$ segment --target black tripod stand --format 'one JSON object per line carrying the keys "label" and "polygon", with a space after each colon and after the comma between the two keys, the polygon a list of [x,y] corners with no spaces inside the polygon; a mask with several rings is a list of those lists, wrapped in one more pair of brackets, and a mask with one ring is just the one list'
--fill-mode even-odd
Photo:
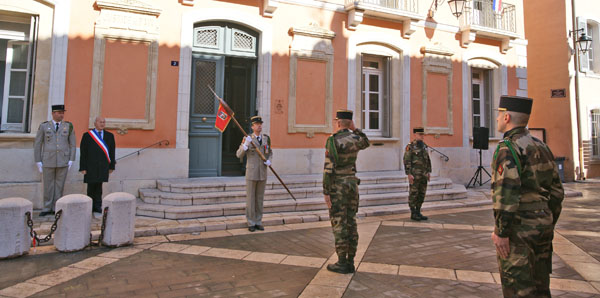
{"label": "black tripod stand", "polygon": [[[479,149],[479,165],[474,175],[470,180],[466,188],[468,188],[472,185],[470,184],[473,183],[472,187],[474,187],[477,182],[478,177],[479,179],[479,186],[481,186],[486,183],[490,181],[491,179],[491,175],[489,173],[482,165],[482,149]],[[482,183],[483,171],[489,177],[490,177],[487,181]]]}

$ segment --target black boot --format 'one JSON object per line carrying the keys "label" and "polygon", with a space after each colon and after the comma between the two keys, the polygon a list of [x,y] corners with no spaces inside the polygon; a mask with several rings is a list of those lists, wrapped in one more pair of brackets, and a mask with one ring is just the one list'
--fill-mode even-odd
{"label": "black boot", "polygon": [[334,264],[328,264],[327,266],[327,270],[334,272],[343,274],[350,273],[349,267],[345,255],[344,257],[338,256],[338,262]]}
{"label": "black boot", "polygon": [[417,214],[421,221],[422,220],[428,220],[428,217],[425,216],[421,214],[421,208],[420,206],[415,210],[417,210]]}
{"label": "black boot", "polygon": [[415,207],[410,207],[411,215],[410,219],[416,221],[420,221],[421,219],[418,215],[418,214]]}
{"label": "black boot", "polygon": [[347,262],[348,264],[348,268],[350,273],[354,273],[355,272],[354,259],[354,255],[352,255],[348,254]]}

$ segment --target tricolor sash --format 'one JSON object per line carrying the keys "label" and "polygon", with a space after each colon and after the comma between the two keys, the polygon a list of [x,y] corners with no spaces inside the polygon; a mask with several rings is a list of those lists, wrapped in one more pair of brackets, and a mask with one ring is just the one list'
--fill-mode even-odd
{"label": "tricolor sash", "polygon": [[106,144],[97,131],[93,130],[89,130],[89,133],[92,138],[95,142],[105,154],[106,157],[109,164],[111,163],[111,160],[109,155],[108,148]]}

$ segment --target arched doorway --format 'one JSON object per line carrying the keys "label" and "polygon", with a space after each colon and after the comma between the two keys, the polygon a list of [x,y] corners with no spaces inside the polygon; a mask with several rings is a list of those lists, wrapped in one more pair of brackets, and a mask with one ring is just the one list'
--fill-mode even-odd
{"label": "arched doorway", "polygon": [[249,129],[249,117],[256,114],[256,90],[258,33],[250,29],[236,24],[221,22],[205,22],[195,24],[193,32],[192,60],[190,100],[189,131],[189,146],[190,152],[189,177],[214,176],[234,176],[243,175],[244,170],[243,165],[236,157],[235,153],[243,137],[242,133],[235,127],[229,127],[222,135],[214,126],[218,104],[208,86],[214,89],[217,94],[225,99],[235,112],[235,116],[244,128]]}

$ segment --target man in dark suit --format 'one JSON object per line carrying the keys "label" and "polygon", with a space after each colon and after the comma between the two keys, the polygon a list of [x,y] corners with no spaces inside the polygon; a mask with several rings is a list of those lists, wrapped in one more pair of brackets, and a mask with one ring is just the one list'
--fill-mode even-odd
{"label": "man in dark suit", "polygon": [[101,213],[102,197],[102,182],[108,182],[109,174],[113,172],[116,163],[115,158],[115,142],[113,134],[104,130],[105,126],[105,119],[99,116],[97,116],[94,123],[95,129],[90,130],[83,135],[80,145],[80,167],[79,171],[84,174],[84,183],[88,183],[87,190],[87,195],[93,199],[93,212]]}

